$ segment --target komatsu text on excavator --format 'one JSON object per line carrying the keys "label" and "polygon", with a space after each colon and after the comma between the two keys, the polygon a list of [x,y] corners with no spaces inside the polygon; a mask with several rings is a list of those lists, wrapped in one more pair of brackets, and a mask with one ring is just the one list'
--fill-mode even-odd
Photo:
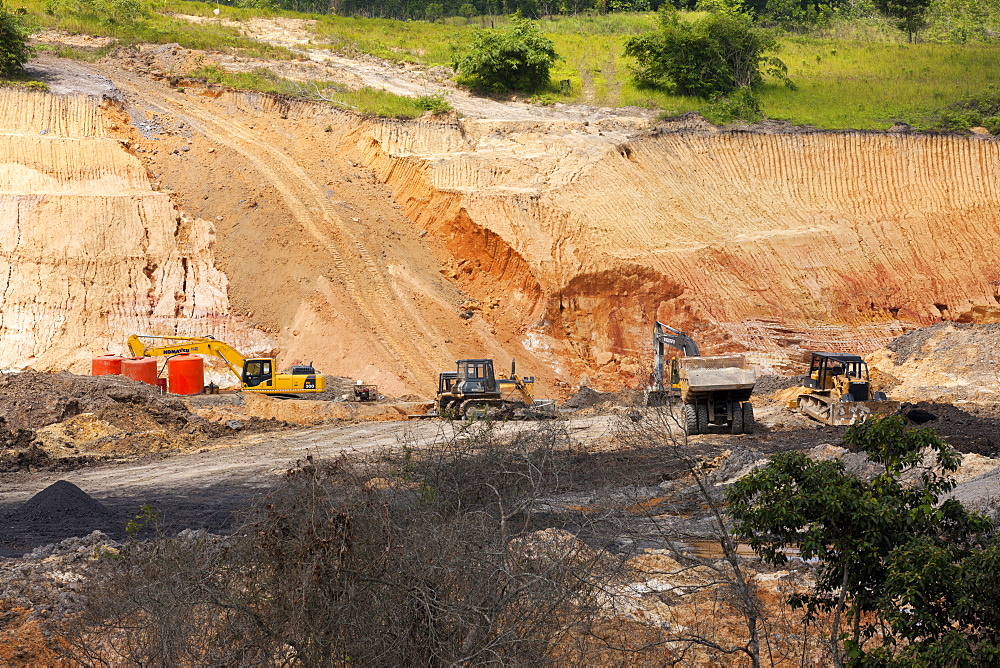
{"label": "komatsu text on excavator", "polygon": [[[184,354],[212,355],[221,358],[240,380],[242,391],[276,395],[315,393],[323,392],[326,388],[325,377],[317,373],[311,365],[292,366],[292,373],[277,373],[274,358],[246,358],[232,346],[212,337],[133,335],[128,338],[127,345],[134,356],[168,356]],[[148,346],[141,339],[154,339],[165,341],[166,345]]]}

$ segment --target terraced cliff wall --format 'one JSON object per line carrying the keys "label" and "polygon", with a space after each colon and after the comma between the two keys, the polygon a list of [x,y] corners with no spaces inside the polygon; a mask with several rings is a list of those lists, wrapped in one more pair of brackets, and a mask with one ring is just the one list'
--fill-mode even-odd
{"label": "terraced cliff wall", "polygon": [[214,228],[207,221],[183,215],[165,193],[151,190],[143,165],[106,131],[106,119],[96,99],[0,89],[0,342],[0,368],[89,371],[89,358],[107,351],[125,352],[124,341],[130,333],[213,334],[246,346],[268,349],[267,339],[239,323],[230,315],[226,277],[213,265]]}
{"label": "terraced cliff wall", "polygon": [[[765,366],[793,370],[804,350],[870,351],[907,329],[942,321],[1000,322],[999,176],[1000,144],[990,138],[861,132],[782,132],[660,128],[621,139],[587,126],[538,128],[527,124],[485,125],[470,121],[462,125],[464,144],[421,156],[422,138],[403,143],[395,125],[374,136],[366,152],[416,223],[440,238],[459,265],[458,280],[481,300],[501,296],[512,308],[499,310],[505,319],[518,318],[528,347],[555,355],[566,370],[610,388],[624,379],[639,383],[649,366],[650,324],[655,317],[692,332],[708,352],[748,350]],[[514,283],[503,276],[510,257],[518,268]]]}

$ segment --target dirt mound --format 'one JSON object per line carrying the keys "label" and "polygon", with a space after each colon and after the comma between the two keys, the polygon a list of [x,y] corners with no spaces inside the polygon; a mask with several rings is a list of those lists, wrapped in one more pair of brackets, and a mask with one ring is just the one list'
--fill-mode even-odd
{"label": "dirt mound", "polygon": [[966,404],[961,408],[950,404],[927,402],[919,402],[915,404],[905,404],[902,409],[902,414],[916,424],[933,429],[953,447],[963,453],[972,453],[995,458],[1000,456],[1000,417],[994,407]]}
{"label": "dirt mound", "polygon": [[753,391],[754,397],[771,395],[778,391],[802,385],[805,376],[801,375],[791,376],[785,376],[770,374],[766,374],[757,377]]}
{"label": "dirt mound", "polygon": [[54,374],[26,371],[0,376],[0,416],[11,429],[35,429],[71,418],[82,413],[93,413],[113,407],[128,406],[141,406],[161,424],[176,426],[189,420],[190,412],[178,398],[162,396],[158,388],[118,376],[80,376],[65,372]]}
{"label": "dirt mound", "polygon": [[111,512],[101,504],[75,485],[64,480],[60,480],[44,489],[23,504],[17,513],[17,518],[45,523],[82,522],[102,522],[113,516]]}
{"label": "dirt mound", "polygon": [[[230,433],[224,426],[212,423],[191,412],[183,401],[175,397],[161,395],[158,388],[117,376],[79,376],[68,373],[50,374],[30,371],[0,376],[0,417],[4,422],[0,434],[0,446],[7,431],[11,434],[6,455],[0,459],[0,468],[7,470],[25,470],[29,468],[55,468],[61,470],[67,462],[85,463],[96,457],[143,455],[149,453],[198,447],[209,438]],[[28,446],[33,443],[37,447],[29,451]]]}
{"label": "dirt mound", "polygon": [[940,403],[966,400],[982,403],[1000,403],[1000,323],[978,324],[943,322],[931,326],[911,331],[890,342],[886,347],[867,357],[873,381],[885,388],[891,398],[912,402],[929,401]]}
{"label": "dirt mound", "polygon": [[561,408],[575,410],[587,408],[596,406],[608,401],[613,401],[618,398],[616,393],[606,392],[599,392],[587,386],[581,386],[576,393],[570,396],[568,400],[560,406]]}

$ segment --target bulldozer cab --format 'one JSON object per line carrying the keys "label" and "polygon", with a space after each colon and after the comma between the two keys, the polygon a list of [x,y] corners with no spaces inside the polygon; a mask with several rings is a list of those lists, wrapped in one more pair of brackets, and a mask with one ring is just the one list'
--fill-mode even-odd
{"label": "bulldozer cab", "polygon": [[853,401],[869,401],[869,379],[867,365],[860,356],[851,354],[825,353],[813,353],[807,386],[822,391],[826,390],[842,395],[851,395]]}
{"label": "bulldozer cab", "polygon": [[492,359],[471,359],[469,360],[458,360],[457,365],[457,371],[451,391],[457,394],[482,394],[499,392]]}

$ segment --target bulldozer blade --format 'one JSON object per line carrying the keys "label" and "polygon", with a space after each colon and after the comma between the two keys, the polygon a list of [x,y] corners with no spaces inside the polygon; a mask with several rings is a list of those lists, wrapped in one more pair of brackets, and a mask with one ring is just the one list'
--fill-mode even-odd
{"label": "bulldozer blade", "polygon": [[887,400],[877,401],[849,402],[829,400],[825,397],[810,394],[799,396],[798,405],[800,411],[825,424],[836,426],[848,426],[872,417],[882,417],[896,413],[900,408],[900,402]]}

